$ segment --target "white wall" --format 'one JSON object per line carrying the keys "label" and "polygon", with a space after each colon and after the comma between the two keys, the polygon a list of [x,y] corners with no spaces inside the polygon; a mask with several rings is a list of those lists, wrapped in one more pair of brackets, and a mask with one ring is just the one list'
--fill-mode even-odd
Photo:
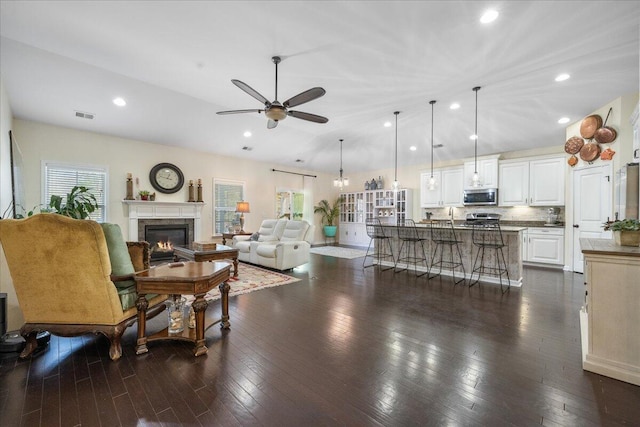
{"label": "white wall", "polygon": [[[213,232],[212,202],[213,196],[213,179],[218,178],[243,181],[247,184],[245,199],[251,203],[251,213],[245,215],[245,230],[257,230],[262,220],[275,216],[275,188],[282,187],[305,191],[305,199],[310,205],[306,211],[312,214],[312,206],[322,199],[334,199],[337,194],[332,185],[332,176],[284,166],[214,155],[207,153],[64,128],[36,122],[13,119],[13,134],[20,143],[24,165],[25,208],[29,209],[41,203],[42,175],[42,161],[68,162],[109,167],[108,195],[108,221],[120,225],[126,238],[128,234],[127,207],[122,202],[126,194],[126,176],[130,171],[139,183],[133,190],[144,189],[153,191],[148,178],[150,169],[157,163],[170,162],[180,167],[187,180],[203,179],[203,239],[211,239]],[[4,165],[5,159],[4,151],[8,141],[8,129],[11,124],[11,115],[3,89],[2,120],[2,174],[10,167]],[[16,300],[14,296],[9,302],[9,330],[19,328],[23,320]],[[158,201],[188,201],[188,185],[181,191],[170,196],[156,192]],[[2,267],[2,292],[15,293],[5,263]],[[319,215],[303,218],[316,224],[315,242],[324,242]],[[272,172],[273,168],[287,171],[317,175],[317,178]],[[7,184],[10,196],[11,185],[1,181],[3,192]]]}
{"label": "white wall", "polygon": [[[9,131],[12,129],[12,114],[7,93],[6,93],[1,76],[0,74],[0,214],[3,214],[12,201],[12,190]],[[23,322],[23,317],[18,305],[17,300],[6,261],[3,251],[0,251],[0,293],[7,293],[7,312],[8,330],[13,330],[19,328]]]}

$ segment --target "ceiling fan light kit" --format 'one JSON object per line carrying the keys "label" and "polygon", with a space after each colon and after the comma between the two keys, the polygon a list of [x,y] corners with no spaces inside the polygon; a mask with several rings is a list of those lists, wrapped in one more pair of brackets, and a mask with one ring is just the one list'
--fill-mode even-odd
{"label": "ceiling fan light kit", "polygon": [[288,116],[317,123],[327,123],[328,119],[325,117],[309,113],[299,111],[289,110],[290,107],[294,107],[311,101],[323,96],[326,92],[322,87],[315,87],[300,93],[290,98],[282,103],[278,102],[278,65],[281,61],[280,56],[273,56],[272,61],[275,65],[275,99],[272,103],[269,100],[247,84],[237,79],[231,79],[232,83],[251,96],[259,101],[264,105],[264,109],[250,109],[221,111],[216,113],[220,115],[247,113],[260,113],[264,112],[268,119],[267,128],[270,129],[277,127],[278,123],[283,120]]}

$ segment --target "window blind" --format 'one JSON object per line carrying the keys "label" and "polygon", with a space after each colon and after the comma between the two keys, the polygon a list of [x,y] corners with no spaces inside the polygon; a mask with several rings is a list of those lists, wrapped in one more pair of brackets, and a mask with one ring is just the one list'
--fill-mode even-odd
{"label": "window blind", "polygon": [[84,186],[89,188],[90,193],[94,195],[99,207],[88,218],[100,222],[106,222],[106,190],[107,174],[106,169],[100,168],[92,168],[70,165],[59,165],[48,163],[45,166],[44,204],[48,204],[52,195],[57,195],[63,197],[72,190],[74,186]]}
{"label": "window blind", "polygon": [[238,216],[235,212],[237,202],[244,200],[244,183],[240,182],[228,181],[214,180],[214,229],[216,234],[221,234],[228,231],[229,226],[235,225],[239,223]]}

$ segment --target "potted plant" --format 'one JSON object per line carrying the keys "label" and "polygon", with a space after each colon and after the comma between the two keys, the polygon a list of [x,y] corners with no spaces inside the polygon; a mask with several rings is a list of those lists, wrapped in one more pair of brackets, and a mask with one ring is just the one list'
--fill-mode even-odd
{"label": "potted plant", "polygon": [[640,220],[636,219],[626,219],[622,220],[606,223],[604,229],[613,231],[615,241],[617,245],[628,246],[640,246]]}
{"label": "potted plant", "polygon": [[99,206],[95,197],[90,191],[88,187],[80,186],[74,186],[71,191],[64,196],[52,195],[48,205],[38,205],[24,214],[17,214],[15,217],[19,219],[31,216],[38,213],[53,213],[58,214],[76,219],[86,219],[92,213],[97,210]]}
{"label": "potted plant", "polygon": [[141,190],[140,192],[139,190],[140,199],[143,200],[148,200],[150,192],[146,190]]}
{"label": "potted plant", "polygon": [[337,219],[340,212],[340,204],[343,200],[342,195],[336,199],[332,205],[325,199],[321,200],[318,205],[314,207],[314,213],[318,213],[321,214],[321,223],[324,224],[323,230],[326,237],[335,237],[337,227],[333,222]]}

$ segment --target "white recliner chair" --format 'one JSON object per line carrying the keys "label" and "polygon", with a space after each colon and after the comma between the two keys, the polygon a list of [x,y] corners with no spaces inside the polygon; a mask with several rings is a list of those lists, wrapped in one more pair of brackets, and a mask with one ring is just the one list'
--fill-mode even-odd
{"label": "white recliner chair", "polygon": [[251,236],[234,236],[232,246],[239,250],[238,260],[279,270],[287,270],[309,262],[310,258],[310,249],[316,227],[303,220],[269,219],[263,221],[258,232]]}

